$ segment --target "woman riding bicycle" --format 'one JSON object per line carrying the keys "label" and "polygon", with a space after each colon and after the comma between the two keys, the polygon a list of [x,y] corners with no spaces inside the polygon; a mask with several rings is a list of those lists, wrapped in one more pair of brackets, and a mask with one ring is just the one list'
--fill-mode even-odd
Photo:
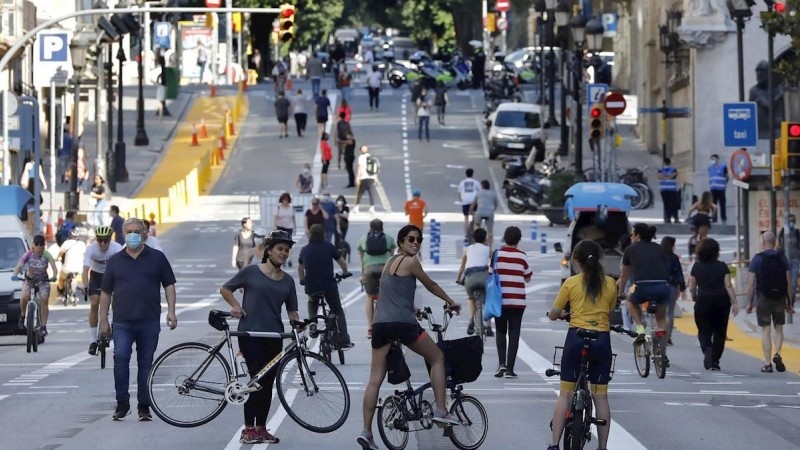
{"label": "woman riding bicycle", "polygon": [[41,311],[41,330],[43,334],[47,334],[46,326],[48,315],[48,301],[50,293],[50,282],[55,282],[57,278],[48,276],[47,268],[49,264],[53,275],[58,273],[54,259],[50,253],[45,250],[45,237],[37,234],[33,239],[33,249],[24,254],[13,271],[12,280],[17,281],[22,268],[27,265],[26,278],[22,291],[20,306],[19,328],[25,328],[25,317],[31,289],[35,286],[39,292],[38,298]]}
{"label": "woman riding bicycle", "polygon": [[[482,228],[478,228],[473,233],[473,239],[475,243],[467,247],[462,256],[460,268],[456,278],[456,283],[464,285],[468,298],[468,312],[470,320],[467,330],[467,335],[473,335],[475,326],[475,312],[476,308],[474,294],[478,291],[485,293],[485,283],[488,276],[488,266],[490,258],[490,249],[485,244],[488,232]],[[485,326],[487,336],[493,336],[494,334],[488,321]],[[477,320],[483,320],[480,316]]]}
{"label": "woman riding bicycle", "polygon": [[445,391],[446,387],[444,354],[417,322],[414,300],[417,279],[427,290],[447,303],[450,310],[460,312],[460,305],[451,299],[443,289],[426,274],[416,256],[422,244],[422,231],[414,225],[406,225],[399,231],[397,239],[400,251],[386,262],[380,280],[381,291],[380,306],[377,310],[372,329],[372,359],[369,381],[366,387],[362,406],[364,423],[364,429],[356,441],[366,450],[377,449],[372,432],[372,424],[381,385],[387,373],[386,358],[394,340],[399,342],[423,357],[430,366],[430,378],[437,407],[432,420],[439,424],[458,424],[446,410]]}
{"label": "woman riding bicycle", "polygon": [[[607,394],[612,362],[612,353],[610,339],[609,313],[616,307],[617,292],[613,278],[605,275],[601,261],[603,250],[595,241],[583,240],[575,248],[572,254],[573,262],[581,268],[581,273],[568,278],[561,287],[555,302],[549,314],[551,320],[565,319],[570,316],[570,327],[564,344],[561,363],[561,374],[560,393],[553,415],[551,444],[547,450],[559,450],[559,442],[565,426],[566,416],[572,400],[573,390],[580,374],[584,341],[577,333],[578,329],[595,330],[599,332],[597,339],[589,342],[589,369],[588,380],[591,386],[598,419],[606,420],[607,425],[598,427],[598,449],[605,450],[608,440],[611,415]],[[570,308],[570,313],[564,311],[568,304]]]}
{"label": "woman riding bicycle", "polygon": [[[220,288],[220,294],[231,307],[231,316],[239,319],[238,331],[275,332],[285,332],[281,316],[281,306],[285,305],[289,319],[299,321],[297,295],[293,278],[281,269],[295,243],[286,231],[272,231],[265,239],[265,252],[261,264],[246,266]],[[275,372],[270,372],[260,382],[262,389],[251,393],[244,405],[245,424],[239,441],[246,444],[267,443],[278,443],[279,439],[272,435],[265,427],[272,399],[272,389],[275,378]],[[281,353],[283,341],[279,339],[244,337],[238,337],[239,347],[245,359],[250,377],[254,376],[275,357]],[[244,290],[242,304],[233,296],[233,292],[241,288]]]}

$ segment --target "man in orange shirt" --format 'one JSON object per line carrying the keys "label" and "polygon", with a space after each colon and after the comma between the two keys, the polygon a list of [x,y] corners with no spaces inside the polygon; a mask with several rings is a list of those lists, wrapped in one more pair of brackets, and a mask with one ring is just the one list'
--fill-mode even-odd
{"label": "man in orange shirt", "polygon": [[418,189],[414,189],[412,193],[413,197],[405,203],[405,213],[409,218],[409,224],[417,226],[420,230],[424,230],[424,218],[428,215],[427,203],[420,198],[422,192]]}

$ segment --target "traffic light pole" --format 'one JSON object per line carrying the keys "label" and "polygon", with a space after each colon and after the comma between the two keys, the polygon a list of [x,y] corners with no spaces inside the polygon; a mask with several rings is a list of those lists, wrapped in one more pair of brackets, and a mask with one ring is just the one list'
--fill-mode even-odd
{"label": "traffic light pole", "polygon": [[[736,187],[737,202],[736,215],[737,238],[739,238],[738,257],[738,261],[745,261],[749,260],[749,247],[750,247],[748,214],[749,204],[749,192],[743,189]],[[745,99],[744,72],[743,36],[745,23],[743,17],[739,17],[735,19],[737,24],[736,33],[737,37],[738,87],[739,101],[744,103]],[[774,152],[774,145],[773,138],[770,138],[770,147]],[[772,110],[770,105],[770,117],[772,114]],[[741,234],[738,233],[741,226]]]}
{"label": "traffic light pole", "polygon": [[[768,68],[767,72],[768,82],[768,92],[767,94],[769,98],[768,111],[769,137],[769,146],[770,164],[772,164],[772,157],[775,153],[775,139],[776,139],[774,123],[775,114],[774,87],[774,78],[773,74],[774,60],[774,40],[775,36],[773,32],[768,32]],[[772,219],[770,225],[770,229],[777,237],[777,194],[775,190],[771,188],[770,193],[770,215]],[[769,10],[773,9],[770,5]],[[786,179],[782,182],[786,183]]]}

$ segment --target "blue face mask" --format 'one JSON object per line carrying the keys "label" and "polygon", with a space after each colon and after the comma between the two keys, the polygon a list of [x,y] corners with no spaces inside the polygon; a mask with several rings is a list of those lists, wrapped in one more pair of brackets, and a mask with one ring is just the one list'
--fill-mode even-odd
{"label": "blue face mask", "polygon": [[128,247],[132,249],[136,249],[140,247],[142,243],[142,236],[137,233],[130,233],[125,235],[125,242]]}

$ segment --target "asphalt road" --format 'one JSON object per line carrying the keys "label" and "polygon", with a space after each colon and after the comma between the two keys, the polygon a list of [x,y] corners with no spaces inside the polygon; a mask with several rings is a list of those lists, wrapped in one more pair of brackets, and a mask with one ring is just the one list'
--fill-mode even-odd
{"label": "asphalt road", "polygon": [[[800,378],[791,374],[760,374],[758,360],[730,350],[722,358],[723,372],[703,371],[702,358],[695,337],[677,333],[669,350],[672,365],[665,379],[641,378],[635,372],[629,338],[614,336],[612,342],[618,357],[610,394],[613,416],[609,449],[705,449],[796,448],[800,443]],[[2,449],[121,449],[152,448],[235,449],[251,447],[237,443],[243,408],[231,405],[212,423],[193,429],[174,428],[156,419],[150,423],[138,422],[131,416],[124,422],[111,422],[114,399],[112,368],[100,370],[98,358],[86,354],[89,339],[86,305],[52,308],[49,338],[37,354],[26,354],[23,337],[0,337],[0,420],[4,433]],[[259,216],[250,192],[291,189],[301,164],[313,160],[315,149],[313,137],[277,140],[274,116],[261,90],[251,91],[251,115],[241,129],[239,143],[212,195],[187,212],[187,221],[162,234],[161,242],[178,278],[178,329],[170,331],[163,325],[157,354],[177,343],[189,341],[214,342],[221,336],[206,323],[209,309],[225,307],[217,289],[236,272],[229,265],[233,235],[243,215]],[[486,161],[475,118],[480,112],[480,95],[454,93],[445,128],[431,123],[431,142],[418,142],[409,110],[403,115],[404,89],[385,92],[379,113],[369,114],[366,94],[355,88],[353,95],[353,124],[358,142],[369,145],[382,162],[381,181],[389,203],[382,207],[400,212],[409,187],[421,189],[433,215],[443,221],[442,257],[438,266],[429,260],[427,243],[425,265],[435,280],[460,302],[466,302],[463,290],[454,284],[460,228],[455,188],[466,167],[474,168],[479,179],[501,176],[500,163]],[[524,248],[529,254],[535,275],[528,286],[529,305],[524,318],[516,381],[492,378],[498,356],[491,338],[483,358],[484,374],[464,389],[482,402],[489,414],[489,435],[482,449],[546,448],[558,381],[543,376],[551,364],[554,346],[561,345],[568,325],[544,319],[559,287],[559,254],[541,252],[541,241],[530,241],[530,217],[516,216],[495,225],[500,230],[511,223],[523,227]],[[343,428],[328,435],[317,435],[303,430],[284,414],[276,397],[267,427],[281,439],[281,449],[352,449],[361,427],[361,402],[370,362],[362,295],[357,281],[348,278],[340,287],[355,348],[348,352],[346,364],[339,367],[348,382],[353,407]],[[413,434],[408,449],[450,449],[453,445],[436,430]],[[353,190],[345,190],[346,174],[331,167],[332,194],[345,193],[352,205]],[[370,215],[363,212],[351,219],[350,243],[365,232]],[[417,355],[408,357],[415,385],[424,381],[424,363]],[[387,231],[394,234],[404,220],[400,214],[384,214],[379,207],[377,217],[385,218]],[[420,287],[417,291],[417,304],[439,307],[440,301]],[[466,335],[466,318],[454,319],[448,338]],[[548,233],[548,246],[564,238],[564,229],[542,227],[538,231]],[[735,242],[723,239],[724,252],[731,251]],[[391,393],[394,388],[386,384],[382,393]],[[352,267],[359,267],[354,253]],[[410,172],[403,171],[407,159]]]}

